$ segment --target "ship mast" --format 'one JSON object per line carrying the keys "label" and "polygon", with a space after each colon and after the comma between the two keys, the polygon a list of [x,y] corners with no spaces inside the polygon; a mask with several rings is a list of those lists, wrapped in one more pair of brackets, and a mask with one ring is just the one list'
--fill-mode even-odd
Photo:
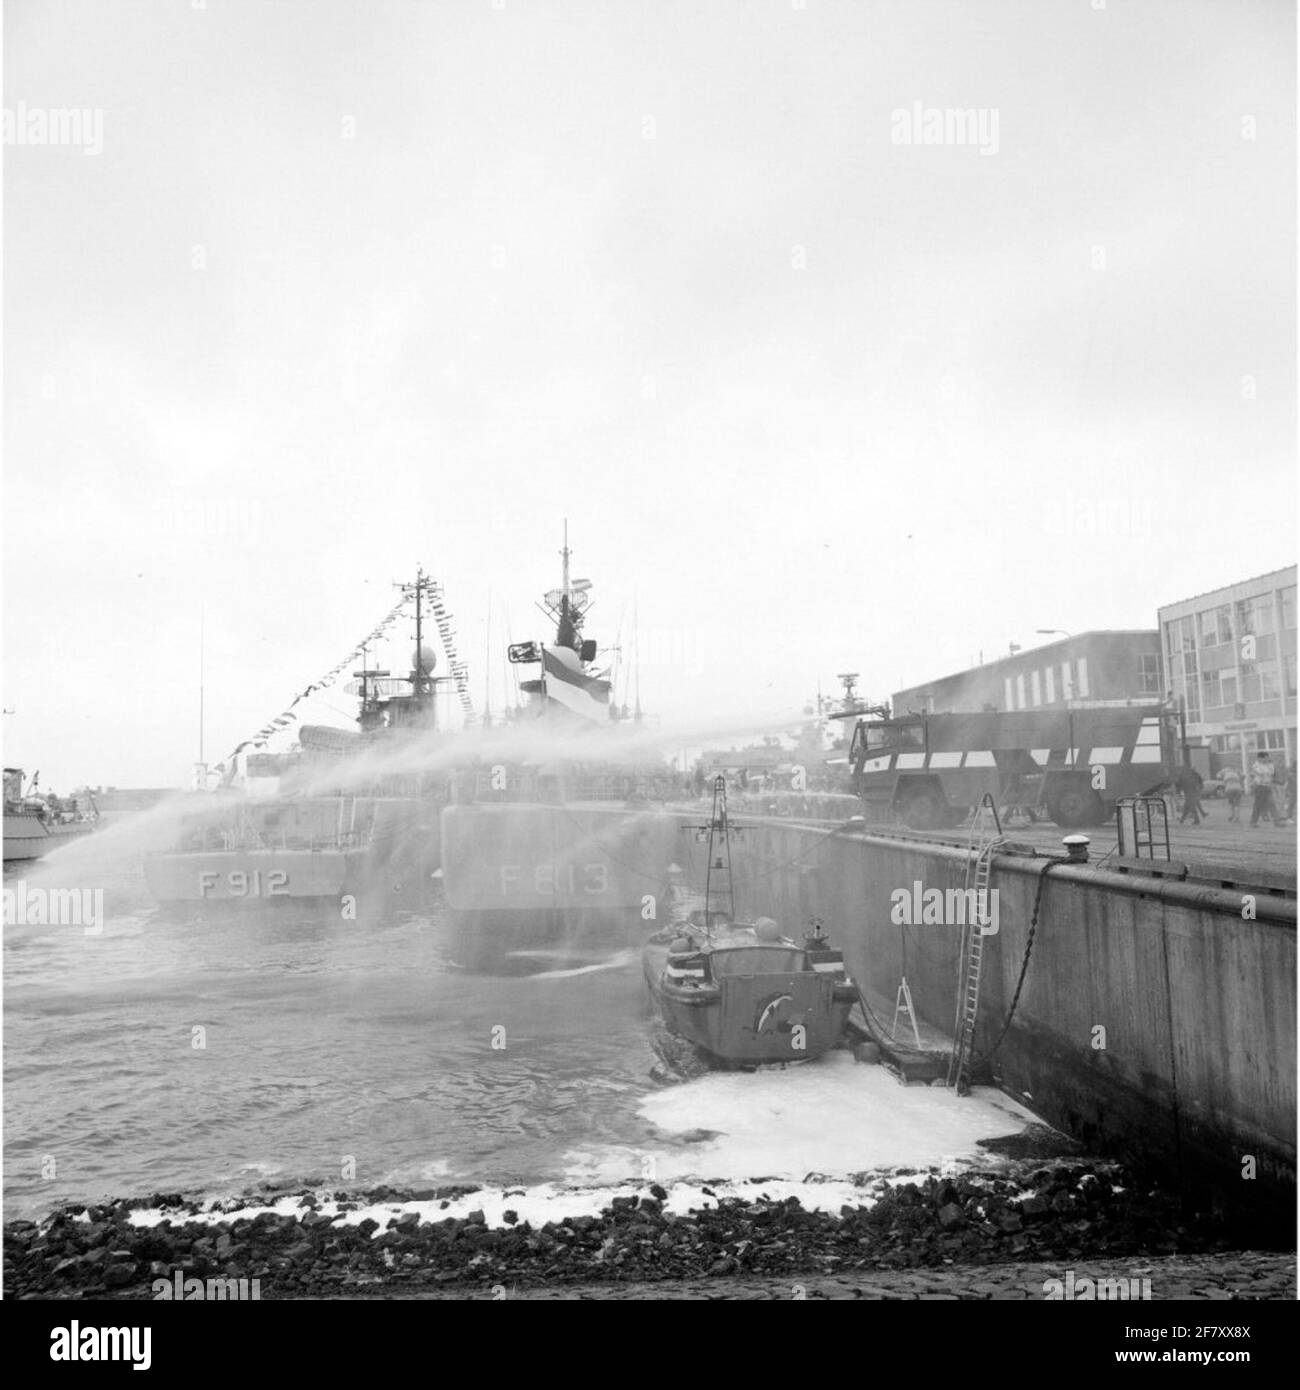
{"label": "ship mast", "polygon": [[415,583],[397,583],[393,586],[399,588],[403,594],[415,597],[415,652],[411,675],[412,685],[416,708],[423,710],[431,703],[435,684],[425,664],[423,641],[423,599],[434,590],[434,580],[418,567]]}
{"label": "ship mast", "polygon": [[573,601],[570,571],[570,560],[571,552],[568,544],[567,517],[564,522],[564,543],[560,553],[562,558],[562,583],[560,591],[558,619],[555,640],[556,645],[568,647],[576,651],[579,650],[579,623],[575,619],[575,606]]}
{"label": "ship mast", "polygon": [[422,599],[424,584],[423,568],[418,567],[415,588],[415,632],[417,685],[416,690],[417,696],[422,698],[425,693],[424,668],[422,645]]}

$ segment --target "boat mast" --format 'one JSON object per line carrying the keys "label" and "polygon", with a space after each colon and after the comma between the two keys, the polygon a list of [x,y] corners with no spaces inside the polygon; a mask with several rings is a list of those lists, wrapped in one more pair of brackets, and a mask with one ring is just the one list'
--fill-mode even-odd
{"label": "boat mast", "polygon": [[[720,774],[714,778],[712,811],[709,824],[708,859],[706,874],[705,909],[706,932],[712,935],[713,893],[726,894],[728,920],[733,920],[735,915],[733,878],[730,845],[730,828],[726,802],[726,777]],[[714,871],[726,873],[726,888],[712,889]],[[715,844],[721,838],[721,850],[715,856]]]}

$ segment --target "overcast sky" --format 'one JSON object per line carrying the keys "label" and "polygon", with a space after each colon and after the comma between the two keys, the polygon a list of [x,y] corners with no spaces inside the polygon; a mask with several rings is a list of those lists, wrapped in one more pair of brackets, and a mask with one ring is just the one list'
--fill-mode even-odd
{"label": "overcast sky", "polygon": [[[443,582],[481,705],[491,594],[494,704],[500,707],[504,640],[545,635],[531,601],[557,581],[562,520],[595,598],[589,633],[629,648],[636,600],[642,704],[669,723],[780,717],[854,669],[873,696],[1039,641],[1035,628],[1154,627],[1156,606],[1294,561],[1296,163],[1293,6],[1236,0],[830,3],[826,0],[546,0],[206,0],[206,5],[12,0],[4,8],[4,107],[14,123],[4,157],[4,756],[63,791],[75,784],[184,785],[196,753],[200,610],[206,618],[206,754],[214,762],[347,653],[393,602],[391,585],[422,564]],[[92,111],[79,144],[31,144],[33,111]],[[918,110],[980,112],[939,146],[905,142]],[[311,714],[342,725],[353,707],[341,691]]]}

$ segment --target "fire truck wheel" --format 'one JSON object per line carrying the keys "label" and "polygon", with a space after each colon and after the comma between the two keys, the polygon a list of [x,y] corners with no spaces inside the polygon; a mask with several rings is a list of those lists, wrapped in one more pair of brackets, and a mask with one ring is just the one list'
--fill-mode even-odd
{"label": "fire truck wheel", "polygon": [[904,794],[899,803],[899,816],[908,827],[918,830],[936,829],[945,824],[947,819],[946,808],[937,794],[927,790],[916,790]]}
{"label": "fire truck wheel", "polygon": [[1086,784],[1066,785],[1056,790],[1049,804],[1049,811],[1054,822],[1061,828],[1070,828],[1099,825],[1105,821],[1104,805],[1098,793]]}

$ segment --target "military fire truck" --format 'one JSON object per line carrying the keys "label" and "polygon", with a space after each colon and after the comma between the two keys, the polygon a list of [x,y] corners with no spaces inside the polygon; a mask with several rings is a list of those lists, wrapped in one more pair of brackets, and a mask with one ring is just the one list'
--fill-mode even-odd
{"label": "military fire truck", "polygon": [[857,721],[849,750],[853,789],[876,819],[898,819],[914,829],[929,829],[957,823],[990,792],[1000,806],[1021,806],[1066,828],[1105,823],[1120,796],[1150,793],[1169,783],[1177,772],[1180,735],[1177,713],[1158,703],[1116,706],[1106,705],[1038,711],[916,714]]}

